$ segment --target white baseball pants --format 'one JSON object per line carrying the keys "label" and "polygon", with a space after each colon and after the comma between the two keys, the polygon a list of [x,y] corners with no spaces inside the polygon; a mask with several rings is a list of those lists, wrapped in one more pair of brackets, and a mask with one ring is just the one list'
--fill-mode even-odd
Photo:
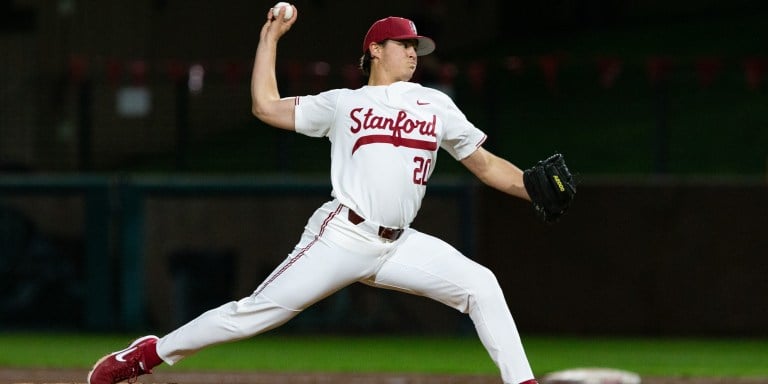
{"label": "white baseball pants", "polygon": [[208,346],[247,338],[280,326],[314,303],[355,282],[361,282],[375,287],[391,289],[431,298],[469,315],[474,324],[481,341],[500,370],[504,384],[516,384],[534,378],[513,319],[496,278],[490,270],[466,257],[444,241],[410,228],[395,242],[383,240],[373,231],[361,224],[356,226],[347,220],[347,207],[334,200],[324,204],[311,216],[298,244],[293,251],[250,296],[226,304],[206,312],[160,339],[157,344],[157,353],[169,366]]}

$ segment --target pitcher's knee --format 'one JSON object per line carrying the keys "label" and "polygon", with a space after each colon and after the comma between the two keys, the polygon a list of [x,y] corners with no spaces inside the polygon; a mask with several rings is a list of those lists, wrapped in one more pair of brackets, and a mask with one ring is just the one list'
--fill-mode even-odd
{"label": "pitcher's knee", "polygon": [[238,301],[228,303],[214,310],[222,321],[222,325],[234,338],[244,338],[252,336],[280,326],[301,312],[285,308],[260,296],[251,296]]}
{"label": "pitcher's knee", "polygon": [[480,302],[504,300],[503,294],[500,287],[497,279],[494,273],[489,268],[482,267],[475,271],[472,281],[472,284],[470,288],[470,306]]}

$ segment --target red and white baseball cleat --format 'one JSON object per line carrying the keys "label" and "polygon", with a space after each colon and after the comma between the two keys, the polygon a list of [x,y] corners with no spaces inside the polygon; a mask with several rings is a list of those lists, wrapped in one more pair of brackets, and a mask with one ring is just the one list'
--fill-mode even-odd
{"label": "red and white baseball cleat", "polygon": [[141,375],[146,374],[150,374],[152,368],[161,362],[157,355],[155,346],[159,338],[153,335],[148,335],[135,340],[125,349],[108,354],[97,361],[88,375],[87,380],[88,384],[113,384],[127,380],[131,382]]}

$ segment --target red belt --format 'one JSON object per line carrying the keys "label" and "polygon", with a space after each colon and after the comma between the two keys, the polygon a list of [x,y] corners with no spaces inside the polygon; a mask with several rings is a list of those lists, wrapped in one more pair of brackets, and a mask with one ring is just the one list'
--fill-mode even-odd
{"label": "red belt", "polygon": [[[387,228],[389,227],[379,226],[378,231],[378,236],[391,241],[395,241],[399,239],[403,233],[405,229]],[[352,210],[348,208],[348,220],[353,224],[357,225],[365,221],[365,219]]]}

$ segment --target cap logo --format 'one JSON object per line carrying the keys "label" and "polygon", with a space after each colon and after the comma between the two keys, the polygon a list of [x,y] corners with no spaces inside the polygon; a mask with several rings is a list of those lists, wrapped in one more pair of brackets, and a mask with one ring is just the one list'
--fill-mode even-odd
{"label": "cap logo", "polygon": [[416,26],[415,26],[414,22],[409,20],[409,24],[411,29],[413,33],[413,34],[417,34]]}

